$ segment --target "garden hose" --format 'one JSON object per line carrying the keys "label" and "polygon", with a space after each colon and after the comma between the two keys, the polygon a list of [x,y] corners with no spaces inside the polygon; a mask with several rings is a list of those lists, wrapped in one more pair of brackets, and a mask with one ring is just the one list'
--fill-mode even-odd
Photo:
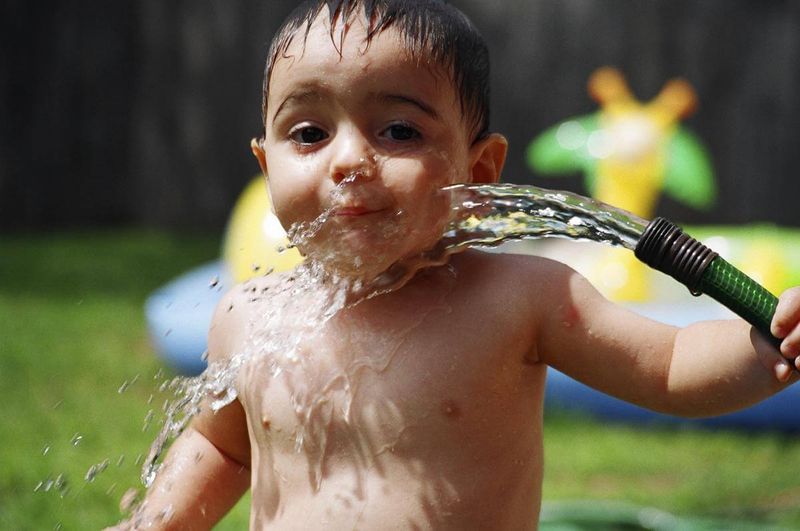
{"label": "garden hose", "polygon": [[678,226],[664,218],[658,217],[649,223],[636,246],[634,252],[637,258],[649,266],[667,274],[686,286],[693,295],[707,294],[750,323],[778,348],[782,340],[773,336],[770,331],[770,326],[778,301],[776,296],[700,242],[684,233]]}

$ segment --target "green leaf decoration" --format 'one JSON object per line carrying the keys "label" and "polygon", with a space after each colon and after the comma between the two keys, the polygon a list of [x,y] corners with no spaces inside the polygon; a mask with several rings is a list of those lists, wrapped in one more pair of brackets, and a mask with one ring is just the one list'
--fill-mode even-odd
{"label": "green leaf decoration", "polygon": [[550,176],[562,174],[569,174],[583,171],[587,173],[595,167],[595,161],[589,154],[586,147],[589,136],[598,129],[599,113],[587,115],[569,119],[547,129],[540,134],[528,145],[526,156],[528,165],[531,170],[537,173]]}
{"label": "green leaf decoration", "polygon": [[716,197],[716,189],[710,157],[700,141],[696,136],[685,128],[678,127],[669,142],[664,179],[663,190],[673,198],[692,207],[700,209],[706,209],[712,206]]}

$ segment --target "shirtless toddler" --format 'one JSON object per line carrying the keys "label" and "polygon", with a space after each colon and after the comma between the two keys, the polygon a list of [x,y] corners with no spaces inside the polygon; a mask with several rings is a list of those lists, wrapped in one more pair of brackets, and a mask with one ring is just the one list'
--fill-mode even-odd
{"label": "shirtless toddler", "polygon": [[[448,221],[448,201],[439,189],[458,182],[489,183],[498,181],[506,154],[506,139],[488,129],[488,53],[481,37],[461,12],[436,0],[306,2],[288,19],[274,40],[264,86],[264,136],[251,144],[266,178],[275,211],[284,227],[299,227],[298,248],[323,271],[312,275],[307,268],[283,275],[268,275],[233,289],[218,307],[209,335],[209,363],[218,366],[249,352],[234,381],[238,398],[215,413],[206,407],[173,444],[143,506],[126,526],[172,529],[208,529],[250,488],[252,492],[250,529],[536,529],[541,499],[543,394],[547,367],[553,367],[605,393],[662,412],[690,416],[722,414],[755,403],[794,381],[791,364],[742,320],[703,322],[681,329],[651,321],[605,300],[585,279],[563,264],[538,257],[465,251],[439,266],[423,268],[399,289],[362,300],[343,299],[397,262],[418,255],[437,244]],[[785,357],[794,360],[800,351],[800,288],[782,295],[772,327]]]}

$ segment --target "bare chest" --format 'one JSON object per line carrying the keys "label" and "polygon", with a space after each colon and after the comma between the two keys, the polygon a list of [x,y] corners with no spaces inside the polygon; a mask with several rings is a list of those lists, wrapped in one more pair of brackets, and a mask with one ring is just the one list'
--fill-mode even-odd
{"label": "bare chest", "polygon": [[323,453],[328,457],[357,450],[366,455],[378,455],[386,451],[399,452],[406,449],[423,454],[451,443],[463,444],[466,436],[475,441],[474,434],[507,431],[509,417],[530,415],[532,388],[537,386],[536,370],[524,363],[524,341],[504,333],[492,315],[477,317],[463,308],[428,300],[414,308],[383,308],[346,314],[300,339],[290,357],[280,352],[262,352],[243,370],[240,393],[257,444],[281,453],[305,451]]}

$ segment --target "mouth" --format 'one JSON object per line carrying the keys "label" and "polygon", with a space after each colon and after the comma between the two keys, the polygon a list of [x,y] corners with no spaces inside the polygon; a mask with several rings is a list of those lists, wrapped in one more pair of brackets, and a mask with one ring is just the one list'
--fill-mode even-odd
{"label": "mouth", "polygon": [[381,212],[385,209],[377,209],[359,206],[343,206],[341,207],[337,207],[334,211],[335,216],[347,217],[359,217]]}

